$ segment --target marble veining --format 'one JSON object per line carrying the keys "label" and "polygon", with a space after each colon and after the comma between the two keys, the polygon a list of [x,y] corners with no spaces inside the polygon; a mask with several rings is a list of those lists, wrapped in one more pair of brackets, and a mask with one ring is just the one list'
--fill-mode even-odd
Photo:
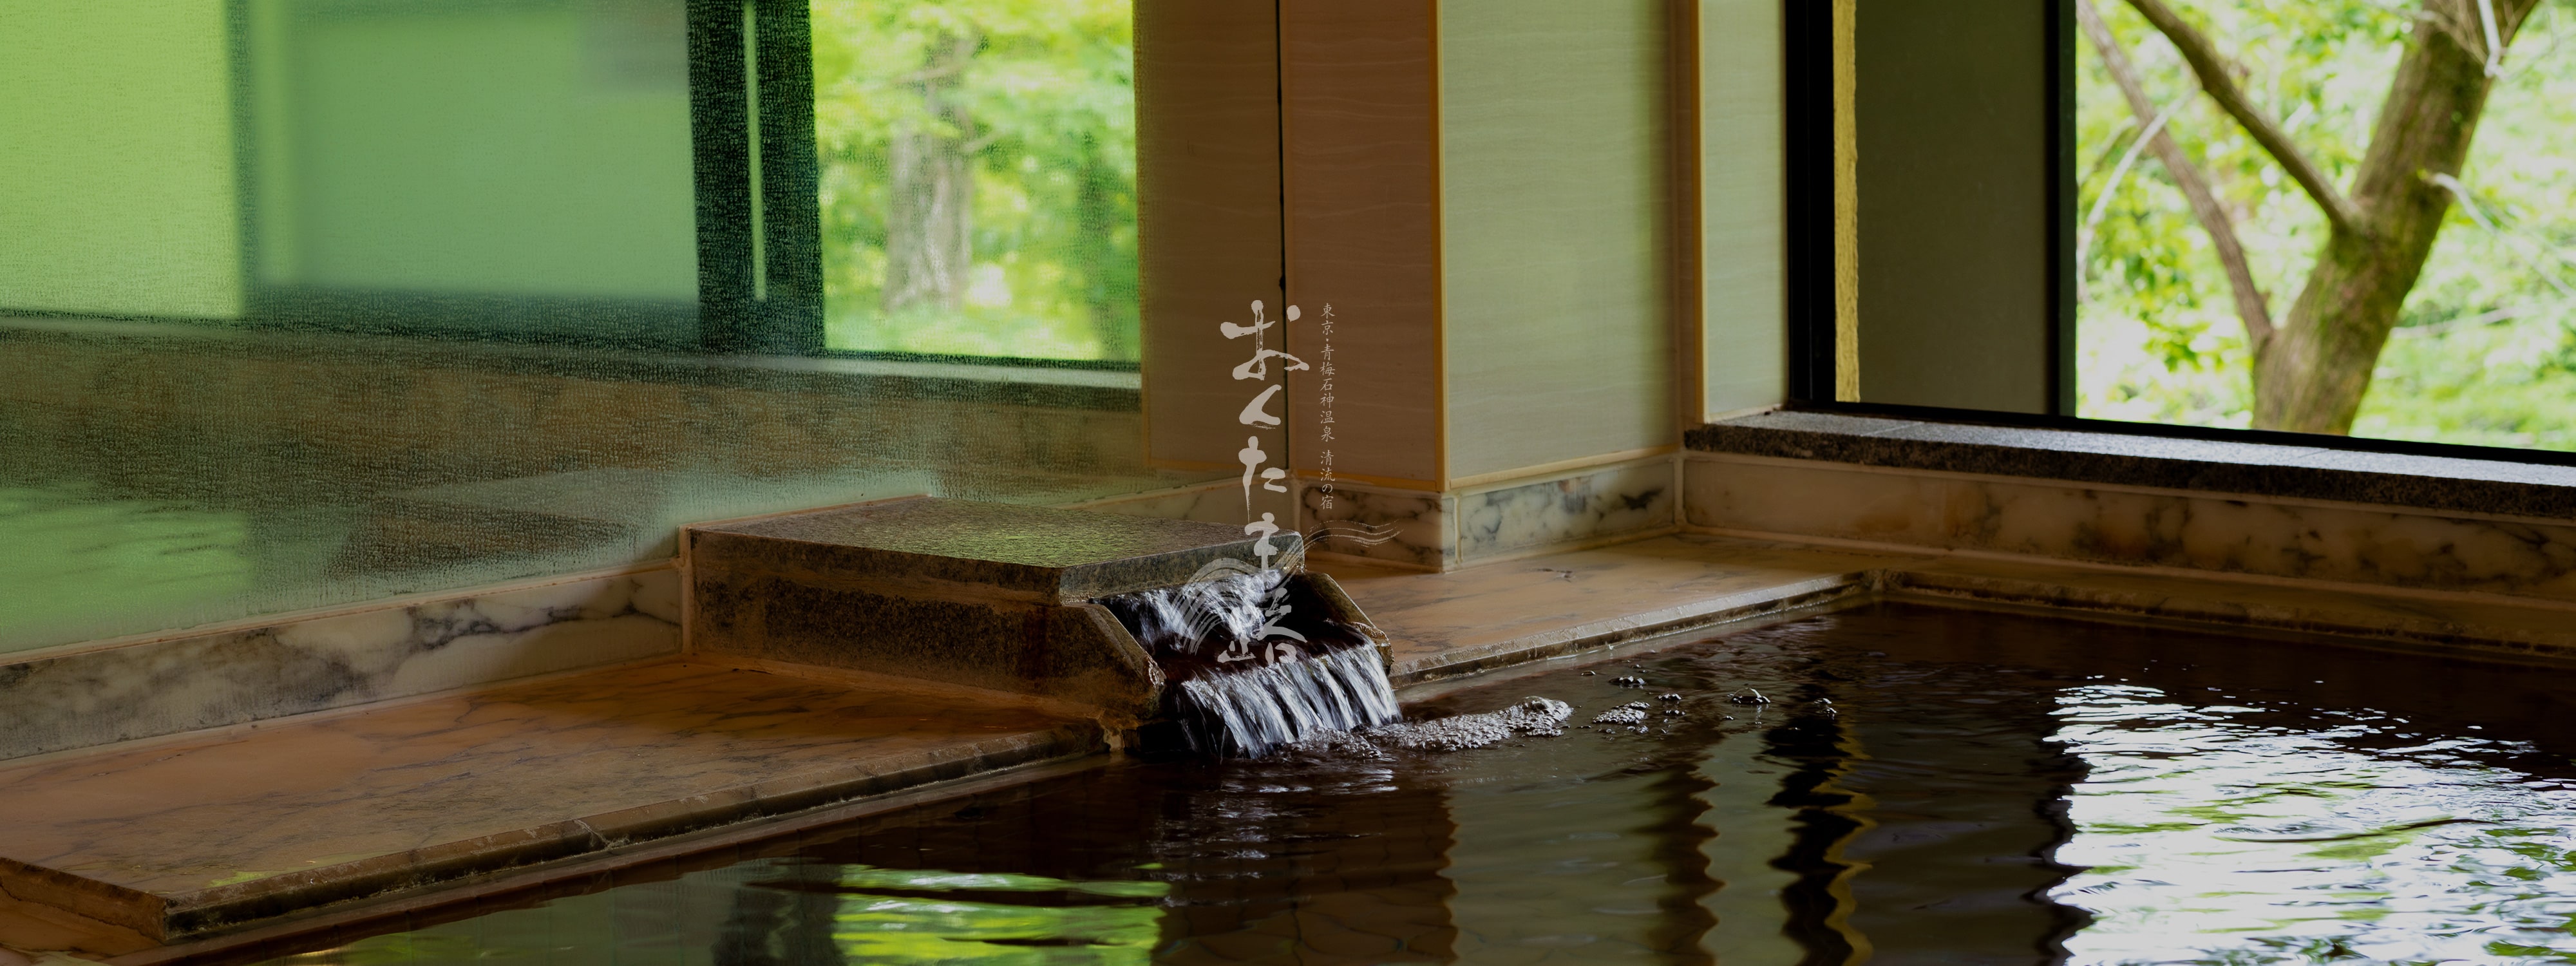
{"label": "marble veining", "polygon": [[0,759],[229,725],[679,652],[680,586],[677,571],[666,568],[330,615],[272,625],[0,663]]}
{"label": "marble veining", "polygon": [[1662,457],[1442,493],[1335,483],[1329,509],[1319,482],[1307,479],[1299,492],[1312,551],[1429,570],[1451,570],[1500,557],[1561,549],[1632,536],[1643,536],[1675,526],[1678,490],[1673,459]]}
{"label": "marble veining", "polygon": [[1648,533],[1674,526],[1678,468],[1673,458],[1663,458],[1589,470],[1555,479],[1473,490],[1456,497],[1458,557],[1465,564],[1508,554]]}
{"label": "marble veining", "polygon": [[2135,566],[2154,566],[2361,584],[2491,593],[2576,601],[2576,526],[2501,521],[2420,511],[2324,506],[2243,496],[2099,488],[2049,481],[1862,469],[1843,465],[1694,455],[1686,471],[1687,523],[1699,528],[1984,551]]}
{"label": "marble veining", "polygon": [[1334,483],[1329,508],[1324,505],[1327,495],[1315,481],[1304,481],[1299,492],[1310,549],[1314,553],[1376,560],[1417,569],[1446,570],[1457,565],[1457,541],[1452,523],[1456,510],[1456,498],[1448,494]]}

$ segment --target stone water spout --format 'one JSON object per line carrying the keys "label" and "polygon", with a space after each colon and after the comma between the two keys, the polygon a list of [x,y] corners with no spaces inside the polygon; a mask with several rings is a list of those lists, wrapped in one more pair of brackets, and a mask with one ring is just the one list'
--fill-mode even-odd
{"label": "stone water spout", "polygon": [[922,497],[690,527],[684,539],[689,590],[688,648],[703,653],[911,678],[1087,707],[1125,737],[1174,735],[1179,745],[1214,754],[1256,755],[1318,733],[1395,720],[1382,639],[1330,576],[1259,567],[1263,548],[1290,562],[1299,557],[1293,534],[1271,535],[1265,548],[1232,525]]}
{"label": "stone water spout", "polygon": [[1174,723],[1182,744],[1196,753],[1256,757],[1330,733],[1395,722],[1400,716],[1387,676],[1379,636],[1325,575],[1265,569],[1207,575],[1182,585],[1105,598],[1101,601],[1148,650],[1167,678],[1164,718]]}

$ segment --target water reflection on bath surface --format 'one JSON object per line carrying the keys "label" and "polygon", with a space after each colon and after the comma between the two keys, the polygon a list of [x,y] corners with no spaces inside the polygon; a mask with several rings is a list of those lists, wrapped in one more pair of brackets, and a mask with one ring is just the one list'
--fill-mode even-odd
{"label": "water reflection on bath surface", "polygon": [[[697,868],[635,873],[609,888],[338,943],[287,962],[810,963],[1478,962],[1991,963],[2562,962],[2576,960],[2575,724],[2564,676],[2528,669],[1985,612],[1877,604],[1648,655],[1519,672],[1408,706],[1413,717],[1497,709],[1532,694],[1576,705],[1568,733],[1457,753],[1358,753],[1229,764],[1130,762],[833,830]],[[1644,702],[1646,725],[1583,725],[1631,702]]]}

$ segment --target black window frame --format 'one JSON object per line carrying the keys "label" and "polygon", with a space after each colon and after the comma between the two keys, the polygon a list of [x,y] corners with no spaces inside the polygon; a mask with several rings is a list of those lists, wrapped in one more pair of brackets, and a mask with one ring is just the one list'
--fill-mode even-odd
{"label": "black window frame", "polygon": [[2049,413],[2034,413],[1837,400],[1835,241],[1834,44],[1831,0],[1783,0],[1784,316],[1787,329],[1787,409],[1932,421],[2032,428],[2575,467],[2576,451],[2567,451],[2124,421],[2075,416],[2077,319],[2075,250],[2078,162],[2075,140],[2077,37],[2073,0],[2045,0],[2047,54],[2045,98],[2052,110],[2044,140],[2053,177],[2047,189],[2050,254],[2047,297],[2055,315],[2049,326]]}
{"label": "black window frame", "polygon": [[[826,348],[815,86],[809,0],[687,0],[687,11],[697,223],[702,347],[705,351],[1130,372],[1141,370],[1136,360],[1088,360]],[[760,197],[759,218],[752,217],[751,95],[745,53],[756,54]],[[758,37],[746,51],[745,10]]]}

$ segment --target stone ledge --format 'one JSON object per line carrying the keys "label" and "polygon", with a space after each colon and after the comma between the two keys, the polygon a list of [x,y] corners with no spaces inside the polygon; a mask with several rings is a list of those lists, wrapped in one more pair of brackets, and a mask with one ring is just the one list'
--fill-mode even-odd
{"label": "stone ledge", "polygon": [[268,720],[679,654],[682,581],[674,568],[663,566],[624,573],[598,574],[362,605],[97,647],[73,647],[0,655],[0,766],[10,759]]}
{"label": "stone ledge", "polygon": [[2576,467],[2490,459],[2370,452],[2349,449],[1926,421],[1808,411],[1775,411],[1711,423],[1687,432],[1685,445],[1692,451],[1836,462],[1872,466],[2033,478],[2033,482],[2068,481],[2382,505],[2402,508],[2561,520],[2576,518]]}
{"label": "stone ledge", "polygon": [[2472,658],[2576,663],[2576,605],[2467,593],[2388,594],[2370,586],[2312,581],[2266,580],[2020,558],[1686,534],[1442,574],[1411,573],[1346,566],[1326,567],[1395,642],[1393,675],[1400,687],[1640,639],[1685,640],[1689,631],[1796,610],[1888,598],[2037,607],[2072,618],[2144,619],[2252,631],[2326,635],[2358,646],[2392,647]]}
{"label": "stone ledge", "polygon": [[9,820],[0,830],[0,889],[165,942],[337,903],[402,894],[460,879],[1047,760],[1096,753],[1104,747],[1100,725],[992,695],[978,697],[827,681],[718,664],[674,661],[318,716],[252,732],[170,738],[0,767]]}

